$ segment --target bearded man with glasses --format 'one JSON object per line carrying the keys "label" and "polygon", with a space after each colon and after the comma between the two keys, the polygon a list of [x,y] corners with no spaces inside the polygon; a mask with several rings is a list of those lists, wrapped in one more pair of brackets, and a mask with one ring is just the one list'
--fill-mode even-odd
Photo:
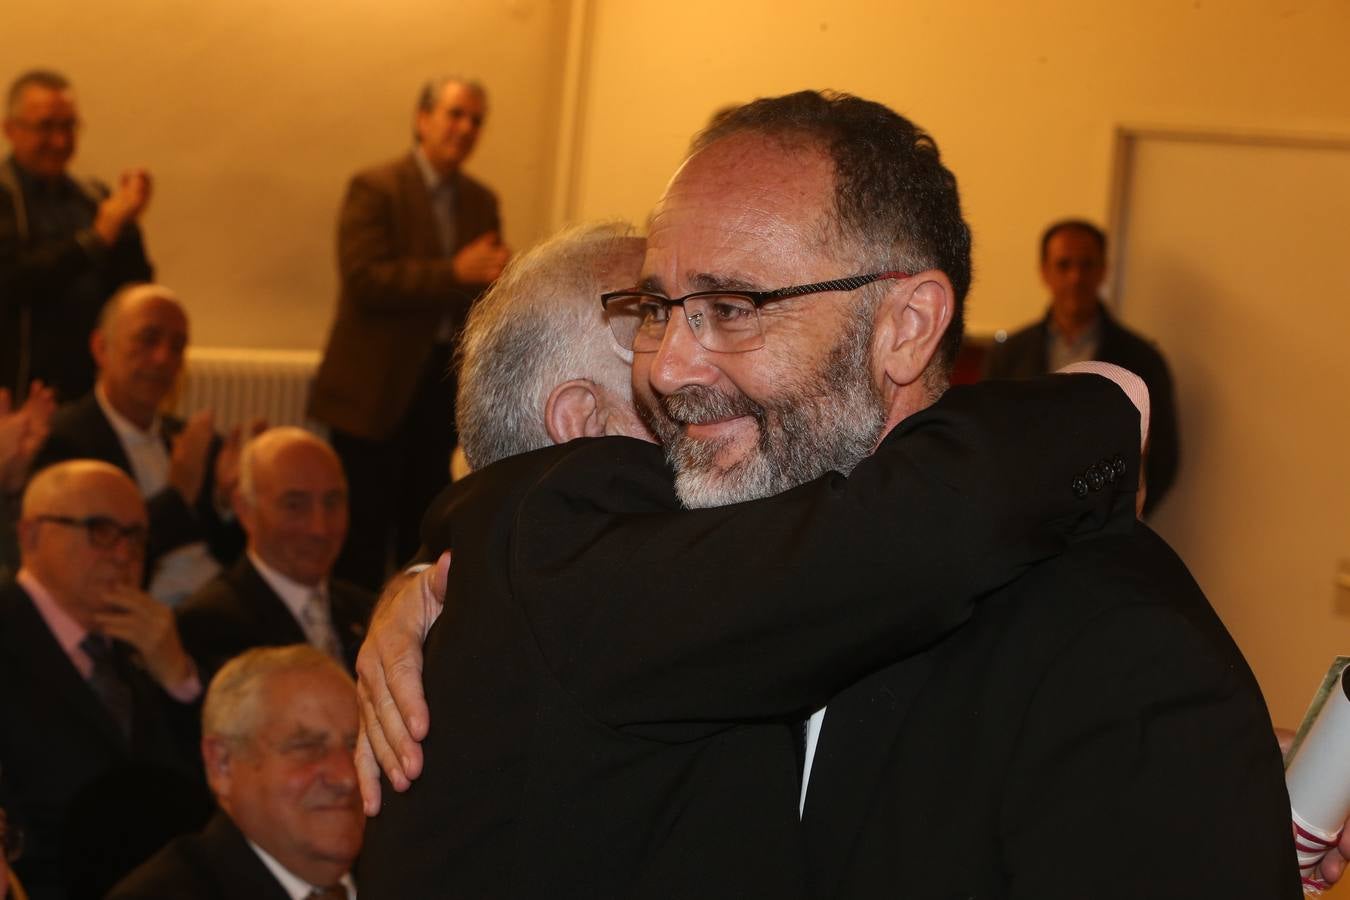
{"label": "bearded man with glasses", "polygon": [[26,850],[15,868],[34,899],[98,895],[175,833],[198,825],[206,802],[194,759],[195,707],[203,689],[193,664],[180,643],[171,611],[139,589],[147,535],[147,512],[134,483],[118,469],[101,461],[77,460],[51,466],[34,477],[24,494],[19,525],[21,567],[14,581],[0,589],[0,757],[5,774],[0,804],[27,833]]}
{"label": "bearded man with glasses", "polygon": [[[971,276],[970,241],[955,185],[930,136],[884,106],[845,95],[804,93],[755,101],[716,120],[656,204],[637,285],[605,299],[628,319],[612,336],[632,354],[633,395],[676,473],[673,486],[646,445],[610,439],[518,456],[463,482],[427,520],[427,545],[453,548],[446,613],[427,637],[425,705],[406,702],[417,648],[385,647],[379,610],[358,663],[371,748],[399,793],[369,829],[365,865],[381,896],[667,897],[1294,898],[1298,890],[1279,755],[1255,678],[1176,555],[1133,517],[1140,421],[1112,437],[1113,390],[1078,377],[948,388]],[[1094,854],[1066,844],[1084,826],[1122,865],[1103,873]],[[459,889],[474,872],[499,889]],[[395,703],[381,693],[384,671],[393,676]],[[524,621],[517,645],[500,635]]]}

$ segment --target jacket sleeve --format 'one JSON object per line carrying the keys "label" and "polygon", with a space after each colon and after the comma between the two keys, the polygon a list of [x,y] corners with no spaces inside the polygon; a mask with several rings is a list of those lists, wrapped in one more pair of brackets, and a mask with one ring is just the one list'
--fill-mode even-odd
{"label": "jacket sleeve", "polygon": [[[351,180],[341,208],[338,232],[338,259],[345,292],[359,309],[372,314],[398,314],[417,310],[440,311],[458,310],[461,314],[484,285],[461,283],[454,275],[452,259],[444,257],[415,255],[409,251],[408,211],[400,208],[401,199],[391,185],[369,173],[362,173]],[[492,219],[495,228],[496,217],[494,201]]]}
{"label": "jacket sleeve", "polygon": [[531,490],[521,505],[510,550],[513,590],[553,671],[583,707],[609,726],[675,721],[713,722],[800,716],[866,673],[926,647],[965,621],[979,598],[1083,535],[1132,524],[1138,461],[1138,414],[1114,384],[1094,376],[1057,377],[956,388],[931,408],[904,421],[847,479],[834,473],[773,498],[717,509],[670,512],[668,475],[652,476],[649,454],[631,462],[572,454]]}

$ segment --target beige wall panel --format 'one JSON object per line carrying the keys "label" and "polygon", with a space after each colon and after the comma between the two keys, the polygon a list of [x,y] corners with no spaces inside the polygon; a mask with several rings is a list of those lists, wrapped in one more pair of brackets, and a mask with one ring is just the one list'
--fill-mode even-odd
{"label": "beige wall panel", "polygon": [[1343,0],[1186,2],[1155,0],[1121,3],[1044,0],[1010,3],[993,0],[794,0],[688,0],[676,6],[653,0],[594,0],[590,71],[578,167],[577,216],[643,219],[683,154],[689,135],[722,104],[808,87],[834,87],[884,101],[932,131],[958,176],[977,241],[976,276],[969,319],[976,332],[1012,327],[1039,314],[1045,302],[1036,271],[1036,241],[1045,223],[1064,214],[1107,218],[1113,129],[1122,121],[1324,131],[1350,130],[1345,84],[1350,84],[1350,4]]}
{"label": "beige wall panel", "polygon": [[477,74],[490,89],[491,110],[487,130],[468,169],[499,190],[507,241],[528,245],[547,231],[567,5],[563,0],[407,0],[307,2],[284,0],[204,0],[198,2],[65,0],[59,3],[8,3],[0,13],[0,56],[7,60],[6,80],[31,65],[61,68],[75,81],[86,125],[76,169],[111,180],[124,165],[146,165],[156,176],[156,195],[146,220],[150,251],[162,281],[181,290],[193,318],[194,344],[314,349],[324,341],[335,301],[334,218],[347,180],[355,170],[408,149],[412,106],[419,83],[431,74]]}
{"label": "beige wall panel", "polygon": [[1127,204],[1129,222],[1123,272],[1132,317],[1167,345],[1181,397],[1182,473],[1173,492],[1159,509],[1155,524],[1187,561],[1254,666],[1277,721],[1295,726],[1333,656],[1350,652],[1350,591],[1336,588],[1338,565],[1350,566],[1350,414],[1350,365],[1345,348],[1350,329],[1350,271],[1344,264],[1350,208],[1350,139],[1340,149],[1146,138],[1136,141]]}

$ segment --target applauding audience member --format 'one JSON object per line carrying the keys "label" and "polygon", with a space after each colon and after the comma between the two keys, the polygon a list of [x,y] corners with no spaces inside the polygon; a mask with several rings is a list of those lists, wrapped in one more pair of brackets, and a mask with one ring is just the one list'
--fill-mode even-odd
{"label": "applauding audience member", "polygon": [[21,74],[10,86],[3,129],[13,152],[0,165],[0,385],[17,392],[38,378],[57,390],[63,403],[79,397],[91,388],[95,370],[85,342],[105,301],[121,285],[154,277],[137,224],[151,199],[151,178],[142,168],[123,171],[115,189],[70,176],[69,165],[75,154],[81,122],[71,82],[58,72],[36,69]]}
{"label": "applauding audience member", "polygon": [[35,471],[62,459],[89,458],[109,462],[133,477],[148,505],[150,521],[148,560],[151,595],[170,604],[180,601],[237,557],[243,538],[229,511],[230,496],[237,476],[240,439],[237,432],[224,442],[216,437],[210,411],[201,411],[185,422],[160,413],[182,367],[188,338],[188,319],[174,292],[160,285],[140,284],[126,287],[109,301],[90,343],[99,369],[94,391],[58,412],[52,423],[51,434],[34,463]]}

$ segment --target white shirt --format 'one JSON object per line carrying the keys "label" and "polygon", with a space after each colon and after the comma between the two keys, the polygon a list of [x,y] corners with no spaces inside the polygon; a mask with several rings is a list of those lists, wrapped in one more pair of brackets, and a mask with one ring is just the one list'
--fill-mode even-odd
{"label": "white shirt", "polygon": [[[293,900],[305,900],[314,891],[321,888],[313,885],[293,874],[253,841],[246,838],[249,845]],[[341,876],[340,883],[352,900],[357,896],[355,885],[350,873]]]}
{"label": "white shirt", "polygon": [[803,813],[814,756],[827,707],[823,707],[811,715],[807,722],[807,728],[801,791],[799,799],[799,818]]}
{"label": "white shirt", "polygon": [[[121,414],[111,405],[101,385],[95,385],[95,399],[112,427],[128,459],[134,479],[143,497],[149,499],[169,486],[170,456],[162,436],[162,421],[157,414],[148,429],[142,429]],[[198,541],[178,547],[159,558],[151,575],[149,594],[173,607],[220,572],[221,566],[211,555],[204,541]]]}
{"label": "white shirt", "polygon": [[[331,618],[330,597],[327,582],[322,582],[316,586],[305,585],[286,576],[267,564],[250,549],[246,551],[249,560],[263,579],[282,601],[305,632],[307,643],[328,653],[330,648],[336,646],[340,652],[341,645]],[[315,590],[323,597],[327,623],[314,625],[306,614],[306,608]]]}

